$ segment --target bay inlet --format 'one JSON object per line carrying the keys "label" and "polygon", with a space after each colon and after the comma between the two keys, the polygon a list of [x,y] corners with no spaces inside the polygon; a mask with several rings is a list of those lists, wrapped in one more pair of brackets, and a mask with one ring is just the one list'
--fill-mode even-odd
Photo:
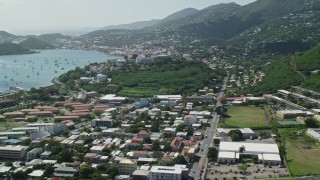
{"label": "bay inlet", "polygon": [[40,50],[39,53],[22,55],[18,55],[0,56],[0,91],[4,91],[8,90],[12,86],[17,86],[25,89],[29,89],[33,87],[37,88],[52,85],[51,80],[68,71],[76,68],[77,67],[83,67],[91,63],[100,63],[107,62],[108,60],[117,58],[117,56],[108,55],[101,53],[93,51],[77,50]]}

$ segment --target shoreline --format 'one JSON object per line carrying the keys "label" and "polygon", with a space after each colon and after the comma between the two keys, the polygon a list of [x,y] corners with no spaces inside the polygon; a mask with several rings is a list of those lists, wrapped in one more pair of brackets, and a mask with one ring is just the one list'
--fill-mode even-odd
{"label": "shoreline", "polygon": [[[9,78],[4,79],[3,77],[4,84],[6,82],[10,83],[7,85],[3,84],[3,89],[0,90],[1,94],[0,95],[4,93],[10,92],[10,87],[15,87],[13,86],[21,87],[25,90],[28,91],[32,88],[36,88],[37,89],[42,88],[49,87],[53,85],[58,85],[59,87],[59,83],[56,83],[56,81],[60,75],[64,74],[69,71],[74,69],[77,67],[83,67],[93,63],[102,63],[116,58],[120,58],[121,56],[109,54],[105,52],[99,51],[95,49],[44,49],[46,50],[35,51],[31,54],[38,54],[42,52],[40,51],[50,51],[54,50],[58,51],[62,50],[62,51],[66,50],[67,51],[84,51],[89,53],[91,53],[89,52],[101,54],[99,55],[104,57],[102,58],[90,58],[89,54],[88,60],[92,59],[96,62],[86,62],[86,60],[79,60],[79,63],[75,63],[76,65],[70,69],[66,68],[67,72],[62,72],[55,74],[53,78],[51,79],[49,79],[49,77],[47,82],[51,82],[51,84],[46,83],[42,83],[48,85],[40,86],[35,86],[27,88],[20,84],[16,84],[11,82],[10,80],[10,76],[12,76],[9,72],[8,77]],[[8,57],[8,61],[14,60],[15,59],[8,56],[17,56],[18,55],[3,55]],[[20,78],[22,81],[27,78]],[[28,54],[18,54],[21,55],[30,55]],[[38,78],[34,77],[33,77],[35,81]],[[7,76],[6,74],[3,74],[3,76]],[[78,61],[76,60],[72,60],[76,62]],[[6,65],[6,62],[2,64]],[[17,79],[13,77],[16,81]],[[96,61],[93,59],[97,59]],[[22,67],[22,64],[18,64],[21,65]],[[64,58],[63,56],[62,59]],[[19,77],[18,80],[19,81]]]}

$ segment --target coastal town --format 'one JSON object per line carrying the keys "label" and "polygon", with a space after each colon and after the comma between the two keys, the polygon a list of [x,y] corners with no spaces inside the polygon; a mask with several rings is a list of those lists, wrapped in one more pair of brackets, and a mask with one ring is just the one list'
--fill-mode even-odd
{"label": "coastal town", "polygon": [[[111,4],[119,1],[80,1],[68,1],[58,2],[49,0],[37,7],[45,1],[37,0],[10,4],[11,0],[0,4],[1,13],[7,13],[2,20],[10,21],[7,25],[15,24],[16,32],[26,31],[16,35],[4,26],[0,33],[0,179],[21,180],[180,180],[283,179],[320,179],[320,0],[248,0],[239,4],[227,1],[220,4],[196,0],[180,1],[164,0],[160,1],[130,2],[117,6]],[[117,25],[107,24],[118,18],[125,22],[139,16],[146,21],[140,21]],[[99,26],[80,29],[71,29],[74,24],[79,23],[79,27],[99,20]],[[40,24],[37,30],[30,33],[18,25],[34,26],[33,21]],[[67,31],[54,30],[55,26],[71,28]],[[5,6],[20,17],[9,17],[10,12]],[[65,19],[69,23],[60,24]],[[19,16],[26,9],[24,16]],[[18,18],[31,18],[22,20]],[[161,16],[156,16],[161,11]]]}
{"label": "coastal town", "polygon": [[[291,171],[289,163],[305,163],[296,152],[305,153],[311,148],[314,152],[309,155],[309,163],[316,163],[318,157],[311,157],[320,151],[312,148],[319,144],[320,129],[315,129],[317,123],[320,119],[320,108],[319,93],[303,88],[295,86],[287,90],[280,90],[275,94],[266,94],[260,97],[254,97],[250,95],[235,97],[229,97],[224,94],[228,84],[233,78],[229,75],[223,77],[219,87],[213,86],[202,88],[190,95],[178,94],[158,94],[151,96],[127,96],[119,94],[105,94],[94,91],[88,91],[82,88],[81,83],[96,83],[111,87],[116,88],[108,74],[96,73],[96,76],[83,76],[73,80],[79,89],[71,91],[62,98],[55,93],[49,93],[48,98],[52,101],[36,100],[32,103],[26,104],[22,101],[18,102],[14,97],[28,92],[18,89],[0,99],[1,112],[0,158],[4,160],[0,168],[1,176],[17,178],[25,177],[36,178],[49,177],[53,179],[131,179],[136,180],[147,179],[231,179],[246,178],[250,179],[263,178],[286,177],[296,172]],[[155,64],[155,58],[138,56],[136,59],[111,61],[106,64],[93,64],[83,68],[93,72],[103,72],[106,68],[111,71],[136,64],[142,64],[146,67]],[[62,90],[68,87],[56,77],[51,88],[58,87]],[[207,66],[212,68],[216,67],[216,62],[207,62]]]}

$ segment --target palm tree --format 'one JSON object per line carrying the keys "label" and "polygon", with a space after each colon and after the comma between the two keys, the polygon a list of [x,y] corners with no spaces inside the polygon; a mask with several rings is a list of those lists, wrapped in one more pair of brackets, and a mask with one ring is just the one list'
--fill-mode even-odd
{"label": "palm tree", "polygon": [[239,152],[242,153],[246,150],[244,146],[242,146],[239,148]]}

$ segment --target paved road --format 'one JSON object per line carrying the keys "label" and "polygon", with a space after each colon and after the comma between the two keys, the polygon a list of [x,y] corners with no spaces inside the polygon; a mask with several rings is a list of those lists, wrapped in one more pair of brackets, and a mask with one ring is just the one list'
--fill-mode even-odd
{"label": "paved road", "polygon": [[[218,115],[213,112],[213,116],[211,120],[210,121],[210,127],[207,127],[207,128],[205,132],[205,138],[201,141],[200,150],[196,155],[200,158],[200,160],[194,163],[189,175],[191,177],[198,180],[199,179],[204,179],[205,177],[208,160],[207,156],[209,147],[213,147],[213,139],[215,136],[220,116]],[[226,84],[229,78],[225,78],[224,83],[222,87],[221,92],[218,93],[216,107],[221,106],[220,98],[224,96],[224,89],[226,88]]]}

